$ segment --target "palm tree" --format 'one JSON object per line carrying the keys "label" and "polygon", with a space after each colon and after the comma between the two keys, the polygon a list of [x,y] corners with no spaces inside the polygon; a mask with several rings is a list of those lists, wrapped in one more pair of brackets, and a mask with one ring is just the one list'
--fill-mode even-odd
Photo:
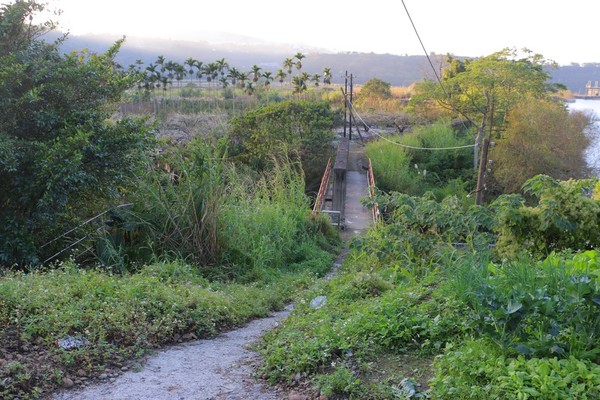
{"label": "palm tree", "polygon": [[331,67],[324,67],[323,72],[323,83],[330,86],[332,77],[331,71]]}
{"label": "palm tree", "polygon": [[248,73],[241,72],[238,74],[238,78],[239,84],[241,88],[245,88],[245,82],[249,79],[248,74]]}
{"label": "palm tree", "polygon": [[207,81],[209,84],[210,88],[210,84],[218,74],[218,68],[217,64],[213,62],[214,63],[204,64],[203,69],[203,71],[206,76]]}
{"label": "palm tree", "polygon": [[160,65],[160,71],[161,73],[165,71],[165,65],[164,67],[165,61],[166,61],[164,56],[161,55],[157,57],[156,63],[159,67]]}
{"label": "palm tree", "polygon": [[176,63],[175,62],[174,68],[175,78],[178,82],[178,86],[181,87],[181,82],[184,78],[187,72],[185,68],[182,64]]}
{"label": "palm tree", "polygon": [[293,83],[294,87],[293,92],[294,94],[298,94],[302,93],[307,90],[307,86],[306,85],[308,74],[304,73],[300,75],[295,75],[293,78]]}
{"label": "palm tree", "polygon": [[302,66],[301,60],[306,57],[305,55],[300,52],[299,52],[295,54],[294,58],[298,59],[297,60],[295,64],[295,66],[297,70],[301,70]]}
{"label": "palm tree", "polygon": [[312,75],[311,79],[316,87],[318,87],[320,82],[320,78],[321,78],[320,74],[316,73]]}
{"label": "palm tree", "polygon": [[204,63],[201,61],[197,61],[196,64],[196,70],[197,68],[196,77],[199,81],[199,85],[198,85],[201,89],[201,82],[202,78],[204,75]]}
{"label": "palm tree", "polygon": [[287,75],[283,69],[279,69],[275,77],[280,83],[283,88],[283,83]]}
{"label": "palm tree", "polygon": [[251,83],[249,80],[244,88],[244,90],[247,94],[251,95],[254,94],[255,90],[255,88],[252,81]]}
{"label": "palm tree", "polygon": [[286,58],[283,63],[283,69],[284,67],[287,71],[287,75],[291,75],[293,66],[294,66],[294,63],[292,58]]}
{"label": "palm tree", "polygon": [[273,80],[274,79],[271,72],[269,71],[267,71],[263,73],[262,77],[265,79],[264,85],[267,89],[270,85],[270,84]]}
{"label": "palm tree", "polygon": [[218,71],[222,77],[225,76],[225,70],[228,69],[229,69],[229,65],[225,60],[225,58],[222,58],[214,62],[217,66]]}
{"label": "palm tree", "polygon": [[251,67],[251,72],[253,75],[253,80],[251,80],[255,83],[258,82],[258,81],[262,75],[261,76],[260,70],[261,72],[261,68],[256,65],[253,65],[252,69]]}
{"label": "palm tree", "polygon": [[226,76],[222,76],[219,78],[219,82],[222,84],[223,88],[228,88],[226,87],[230,84],[229,83]]}
{"label": "palm tree", "polygon": [[194,76],[195,69],[197,65],[198,61],[190,57],[184,63],[184,65],[188,67],[187,73],[189,74],[190,78],[190,83],[191,83]]}
{"label": "palm tree", "polygon": [[231,84],[235,87],[238,78],[240,73],[235,67],[231,67],[228,72],[228,76],[230,79],[231,80]]}
{"label": "palm tree", "polygon": [[157,83],[160,78],[160,74],[157,70],[157,65],[153,64],[151,64],[146,68],[145,79],[146,83],[145,86],[148,90],[152,90],[160,86],[160,85],[161,84]]}
{"label": "palm tree", "polygon": [[160,81],[163,91],[164,94],[166,94],[167,88],[169,84],[173,82],[170,82],[168,76],[163,75],[162,77],[161,75]]}

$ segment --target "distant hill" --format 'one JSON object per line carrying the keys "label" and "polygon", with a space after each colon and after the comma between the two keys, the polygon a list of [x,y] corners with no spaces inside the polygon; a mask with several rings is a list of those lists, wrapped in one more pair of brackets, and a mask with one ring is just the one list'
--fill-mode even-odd
{"label": "distant hill", "polygon": [[550,71],[554,82],[564,84],[573,92],[577,94],[585,94],[585,86],[588,81],[592,81],[592,85],[596,81],[600,81],[600,63],[588,63],[584,64],[572,64],[568,66],[562,66],[555,70]]}
{"label": "distant hill", "polygon": [[[126,67],[140,59],[147,65],[154,62],[160,54],[168,60],[183,63],[187,58],[191,57],[203,62],[211,62],[224,57],[231,66],[247,72],[255,63],[264,70],[276,71],[282,67],[283,60],[299,52],[308,55],[302,62],[304,71],[311,73],[322,73],[323,67],[330,67],[333,75],[333,83],[343,83],[344,72],[353,73],[355,84],[361,84],[372,78],[379,78],[395,86],[407,86],[424,78],[434,78],[427,56],[419,55],[398,55],[350,52],[330,54],[320,50],[295,46],[274,45],[242,37],[229,37],[217,44],[206,41],[179,41],[160,39],[145,39],[132,37],[127,39],[116,60]],[[553,82],[562,83],[575,93],[584,93],[586,81],[600,81],[600,63],[589,63],[584,65],[574,64],[549,71],[552,76]],[[85,35],[81,36],[70,36],[63,46],[65,52],[87,48],[94,52],[103,52],[120,37],[115,36],[97,35]],[[441,60],[445,57],[433,55],[432,60],[434,67],[439,69]]]}

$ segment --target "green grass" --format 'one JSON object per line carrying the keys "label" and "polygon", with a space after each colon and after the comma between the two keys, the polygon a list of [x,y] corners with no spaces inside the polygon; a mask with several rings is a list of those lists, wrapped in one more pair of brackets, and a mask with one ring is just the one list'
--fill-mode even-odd
{"label": "green grass", "polygon": [[[63,376],[74,377],[77,370],[82,369],[92,376],[106,366],[141,356],[150,350],[175,341],[179,337],[210,337],[221,331],[240,325],[253,318],[265,316],[293,299],[298,291],[312,284],[318,276],[322,276],[331,264],[333,255],[314,248],[303,259],[251,284],[212,282],[201,275],[198,269],[180,261],[155,263],[141,268],[138,272],[119,276],[100,270],[81,269],[68,261],[56,269],[45,272],[6,274],[0,281],[0,358],[17,360],[16,354],[24,355],[18,362],[7,362],[0,366],[0,398],[34,398],[42,391],[48,391],[59,385]],[[65,351],[56,346],[57,341],[68,336],[84,337],[90,345],[77,350]],[[43,362],[37,355],[43,354]]]}
{"label": "green grass", "polygon": [[386,140],[381,139],[368,144],[365,153],[372,160],[377,187],[385,191],[395,191],[415,195],[421,195],[428,191],[434,191],[438,199],[442,199],[448,195],[454,194],[464,197],[467,193],[465,186],[469,186],[474,177],[472,158],[472,149],[427,150],[411,149],[395,144],[426,148],[449,148],[471,144],[473,139],[460,132],[455,132],[448,124],[440,124],[418,129],[413,132],[397,136],[388,136]]}

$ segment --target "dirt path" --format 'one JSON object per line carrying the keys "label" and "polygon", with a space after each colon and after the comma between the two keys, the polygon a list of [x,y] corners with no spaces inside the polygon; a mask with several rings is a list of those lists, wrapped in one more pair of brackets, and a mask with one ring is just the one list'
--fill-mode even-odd
{"label": "dirt path", "polygon": [[[256,365],[260,362],[258,354],[250,349],[251,345],[257,342],[266,331],[272,329],[288,315],[291,308],[275,313],[269,317],[252,321],[245,327],[228,332],[209,340],[199,340],[164,349],[147,360],[140,372],[128,371],[117,377],[107,378],[107,382],[90,386],[80,389],[73,389],[53,394],[51,400],[264,400],[299,399],[304,397],[287,393],[282,389],[271,386],[255,378]],[[362,233],[371,223],[369,211],[360,204],[360,198],[367,194],[366,172],[362,168],[362,146],[352,141],[350,151],[346,206],[346,228],[342,234],[345,241],[354,235]],[[333,265],[332,272],[339,268],[348,251],[346,247]]]}
{"label": "dirt path", "polygon": [[149,399],[172,400],[243,400],[247,399],[276,400],[287,398],[286,394],[275,388],[267,385],[253,377],[258,358],[258,354],[250,349],[251,345],[257,341],[266,331],[272,329],[289,314],[289,308],[265,318],[254,320],[245,327],[228,332],[209,340],[200,340],[164,349],[149,359],[140,372],[128,371],[111,382],[55,394],[52,398],[56,400],[144,400]]}

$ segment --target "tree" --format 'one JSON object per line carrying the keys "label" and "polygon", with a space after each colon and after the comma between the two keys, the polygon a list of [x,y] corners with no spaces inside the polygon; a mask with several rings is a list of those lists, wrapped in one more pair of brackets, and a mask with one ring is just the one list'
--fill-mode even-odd
{"label": "tree", "polygon": [[225,58],[222,58],[216,61],[215,61],[219,73],[223,78],[226,74],[226,70],[230,69],[229,68],[229,64],[225,61]]}
{"label": "tree", "polygon": [[198,61],[190,57],[190,58],[187,59],[184,64],[185,65],[189,68],[188,69],[187,71],[190,77],[190,83],[195,75],[195,69],[197,65]]}
{"label": "tree", "polygon": [[460,61],[451,59],[441,78],[442,85],[434,81],[425,81],[418,84],[416,88],[418,94],[411,99],[412,106],[426,104],[432,100],[452,116],[465,119],[473,124],[476,128],[474,163],[476,166],[478,157],[478,147],[482,142],[485,134],[495,127],[499,132],[507,116],[519,102],[528,97],[543,99],[548,98],[551,93],[556,90],[556,86],[546,84],[550,76],[545,67],[556,65],[525,48],[521,52],[508,48],[488,56],[473,60]]}
{"label": "tree", "polygon": [[383,81],[377,78],[372,78],[365,83],[361,88],[360,93],[360,98],[367,97],[373,97],[383,99],[387,99],[392,97],[391,88],[391,84]]}
{"label": "tree", "polygon": [[196,66],[197,71],[196,76],[196,77],[199,81],[199,85],[201,88],[201,82],[202,78],[204,75],[204,63],[201,61],[197,61]]}
{"label": "tree", "polygon": [[293,59],[291,58],[285,58],[284,62],[283,63],[283,67],[287,72],[288,76],[291,76],[292,72],[292,69],[294,65]]}
{"label": "tree", "polygon": [[321,75],[317,73],[316,73],[311,76],[311,80],[313,81],[314,85],[318,87],[320,83]]}
{"label": "tree", "polygon": [[287,59],[286,57],[283,63],[283,67],[287,72],[287,74],[290,78],[290,85],[292,85],[293,80],[292,71],[294,66],[294,62],[293,59],[288,57]]}
{"label": "tree", "polygon": [[323,83],[330,86],[332,77],[331,71],[331,67],[325,67],[323,70]]}
{"label": "tree", "polygon": [[262,75],[261,72],[262,69],[258,66],[257,65],[253,65],[252,69],[251,67],[251,72],[253,76],[253,78],[252,80],[255,84],[260,79]]}
{"label": "tree", "polygon": [[[0,57],[0,188],[0,264],[24,264],[41,262],[61,244],[59,240],[41,250],[41,245],[118,201],[124,190],[137,174],[141,173],[151,136],[144,120],[134,119],[110,120],[124,89],[136,86],[135,75],[130,75],[117,65],[114,59],[124,40],[117,41],[104,55],[76,52],[65,56],[61,53],[57,43],[47,43],[29,36],[28,43],[21,42],[17,51],[9,51]],[[9,34],[0,37],[0,48],[14,48],[15,39],[11,31],[21,38],[21,27],[30,21],[31,10],[40,10],[36,7],[23,7],[23,1],[2,8],[0,15],[2,29]]]}
{"label": "tree", "polygon": [[19,0],[11,4],[4,4],[0,9],[0,57],[25,49],[33,42],[46,33],[55,29],[57,26],[56,22],[51,20],[43,22],[39,24],[32,24],[32,20],[37,13],[43,12],[46,8],[45,4],[30,0]]}
{"label": "tree", "polygon": [[280,83],[283,88],[283,83],[285,79],[287,76],[286,72],[282,69],[278,69],[278,71],[275,77]]}
{"label": "tree", "polygon": [[262,171],[273,167],[274,160],[296,159],[300,157],[305,175],[308,190],[318,190],[319,182],[328,160],[332,153],[331,141],[333,137],[332,130],[334,119],[334,113],[327,102],[312,102],[301,100],[277,103],[257,108],[231,120],[231,129],[228,135],[229,149],[229,155],[235,161],[245,164],[258,171]]}
{"label": "tree", "polygon": [[305,55],[300,52],[297,52],[294,57],[297,61],[295,62],[295,66],[298,71],[300,71],[302,67],[302,65],[301,60],[306,57]]}
{"label": "tree", "polygon": [[293,78],[293,93],[296,94],[300,94],[307,90],[308,73],[304,73],[299,75],[295,75]]}
{"label": "tree", "polygon": [[589,142],[584,130],[590,123],[589,117],[580,112],[569,112],[563,105],[550,101],[538,101],[529,99],[519,103],[507,118],[507,128],[492,150],[491,157],[494,162],[493,172],[496,179],[502,186],[505,192],[518,192],[525,181],[539,174],[544,174],[560,180],[565,180],[573,178],[583,178],[588,174],[584,154]]}
{"label": "tree", "polygon": [[232,86],[236,87],[235,86],[239,77],[240,73],[240,72],[237,68],[233,67],[231,68],[230,68],[228,72],[228,76],[230,79]]}
{"label": "tree", "polygon": [[274,78],[273,77],[271,72],[269,71],[265,71],[262,76],[264,79],[264,85],[267,89],[269,87]]}

